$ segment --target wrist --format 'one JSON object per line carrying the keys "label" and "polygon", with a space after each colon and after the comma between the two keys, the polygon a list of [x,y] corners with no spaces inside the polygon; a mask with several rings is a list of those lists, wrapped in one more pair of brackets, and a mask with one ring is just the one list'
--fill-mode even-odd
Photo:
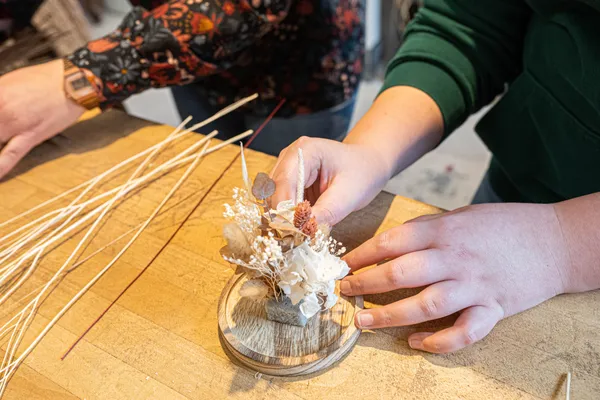
{"label": "wrist", "polygon": [[63,88],[66,98],[75,104],[88,110],[94,109],[99,106],[101,97],[101,91],[98,79],[88,70],[78,67],[66,58],[62,59],[64,82]]}
{"label": "wrist", "polygon": [[565,293],[571,293],[583,292],[600,288],[600,248],[597,244],[600,240],[600,233],[597,228],[600,223],[600,194],[597,193],[557,203],[552,206],[555,213],[557,222],[560,227],[562,242],[569,261],[564,265],[565,287]]}
{"label": "wrist", "polygon": [[383,161],[387,164],[390,177],[400,172],[431,150],[440,142],[443,134],[443,120],[439,109],[434,101],[425,93],[415,88],[403,86],[390,88],[381,93],[367,113],[350,133],[344,142],[368,147],[379,153]]}

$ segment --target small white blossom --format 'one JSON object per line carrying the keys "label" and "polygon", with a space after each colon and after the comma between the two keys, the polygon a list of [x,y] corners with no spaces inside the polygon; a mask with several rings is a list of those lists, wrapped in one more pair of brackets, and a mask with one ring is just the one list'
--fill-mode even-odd
{"label": "small white blossom", "polygon": [[[341,279],[349,273],[348,265],[339,258],[346,250],[341,243],[330,237],[319,229],[312,240],[308,239],[300,245],[289,250],[284,253],[278,240],[271,231],[265,236],[257,234],[263,214],[260,207],[253,202],[247,191],[235,188],[233,197],[234,205],[225,204],[224,217],[235,222],[246,236],[251,248],[251,255],[243,260],[235,256],[231,257],[224,256],[225,260],[255,272],[255,277],[261,277],[280,289],[294,304],[300,304],[300,310],[308,319],[323,309],[331,309],[339,299],[335,294],[335,281]],[[264,214],[267,218],[280,217],[290,222],[294,220],[295,204],[290,200],[279,203],[276,209]]]}
{"label": "small white blossom", "polygon": [[225,210],[224,217],[231,220],[235,221],[242,230],[248,235],[253,235],[254,229],[261,224],[261,213],[259,207],[250,200],[246,191],[238,188],[234,188],[234,193],[233,197],[234,201],[234,205],[224,204]]}

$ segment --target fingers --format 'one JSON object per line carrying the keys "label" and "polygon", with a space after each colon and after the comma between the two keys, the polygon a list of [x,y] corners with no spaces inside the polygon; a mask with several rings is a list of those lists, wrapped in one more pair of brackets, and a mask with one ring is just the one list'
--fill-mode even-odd
{"label": "fingers", "polygon": [[0,178],[4,177],[31,149],[36,144],[30,138],[25,135],[18,135],[9,140],[9,141],[2,149],[0,152]]}
{"label": "fingers", "polygon": [[343,180],[336,180],[337,171],[333,166],[344,150],[343,145],[330,140],[310,138],[301,138],[281,152],[277,162],[270,175],[276,184],[276,191],[272,197],[272,203],[274,207],[281,201],[295,199],[298,175],[298,149],[303,149],[304,167],[304,188],[310,188],[309,193],[310,200],[314,201],[312,211],[314,216],[319,222],[334,225],[355,209],[356,203],[356,186],[344,184]]}
{"label": "fingers", "polygon": [[484,306],[472,306],[463,311],[453,326],[435,333],[423,332],[413,334],[408,339],[410,347],[416,349],[434,353],[447,353],[457,351],[480,340],[489,334],[489,333],[502,317],[502,311],[495,308]]}
{"label": "fingers", "polygon": [[[280,152],[274,167],[271,169],[271,173],[269,175],[275,182],[275,192],[272,197],[274,205],[276,205],[284,200],[289,199],[286,195],[290,188],[284,188],[283,185],[277,185],[277,181],[274,179],[282,179],[279,177],[276,178],[276,175],[280,175],[283,168],[280,169],[281,161],[286,160],[286,155],[288,152],[289,147],[287,147]],[[292,173],[297,174],[296,169],[299,166],[295,165],[290,165],[293,169]],[[294,194],[296,191],[296,182],[295,180],[292,182],[293,186]]]}
{"label": "fingers", "polygon": [[421,223],[406,223],[391,229],[378,235],[367,241],[344,257],[352,271],[354,271],[390,258],[395,258],[408,253],[427,249],[433,241],[435,234],[434,225],[427,222]]}
{"label": "fingers", "polygon": [[438,213],[440,214],[430,214],[422,215],[418,217],[412,219],[405,222],[405,224],[416,222],[424,222],[436,219],[448,214],[442,213]]}
{"label": "fingers", "polygon": [[[276,185],[276,190],[271,199],[274,208],[282,201],[291,199],[295,199],[297,183],[298,159],[298,148],[302,147],[304,151],[304,146],[298,146],[306,141],[299,139],[280,153],[276,164],[270,174]],[[310,169],[314,168],[306,159],[312,160],[305,152],[305,176],[308,177]],[[309,182],[305,182],[306,187]],[[320,167],[316,166],[317,170]]]}
{"label": "fingers", "polygon": [[407,254],[369,270],[359,274],[347,276],[340,284],[340,289],[343,294],[347,296],[353,296],[365,294],[369,294],[382,293],[402,288],[411,288],[424,286],[449,279],[451,276],[450,269],[446,267],[443,263],[439,261],[439,250],[426,250]]}
{"label": "fingers", "polygon": [[464,309],[472,305],[471,294],[467,287],[457,281],[444,281],[428,287],[416,295],[385,306],[359,312],[356,316],[355,323],[361,329],[371,329],[387,327],[412,325],[444,317]]}

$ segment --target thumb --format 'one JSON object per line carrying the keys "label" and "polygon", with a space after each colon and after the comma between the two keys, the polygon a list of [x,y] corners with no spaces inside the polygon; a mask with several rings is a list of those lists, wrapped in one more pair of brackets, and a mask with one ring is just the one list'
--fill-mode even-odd
{"label": "thumb", "polygon": [[0,179],[13,169],[16,164],[29,152],[34,145],[33,140],[25,135],[17,135],[10,140],[0,152]]}

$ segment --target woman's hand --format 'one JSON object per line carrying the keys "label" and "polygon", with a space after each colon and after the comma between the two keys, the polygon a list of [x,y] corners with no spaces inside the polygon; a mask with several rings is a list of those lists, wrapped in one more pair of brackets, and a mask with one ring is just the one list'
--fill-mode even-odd
{"label": "woman's hand", "polygon": [[570,257],[555,209],[553,205],[503,204],[471,206],[444,214],[421,217],[376,236],[344,257],[353,271],[384,260],[388,261],[369,270],[345,278],[341,284],[341,291],[346,295],[374,294],[401,288],[426,287],[419,294],[382,307],[363,311],[357,314],[355,322],[358,327],[366,329],[410,325],[441,318],[459,311],[460,315],[453,326],[435,333],[425,331],[409,336],[409,345],[413,348],[435,353],[445,353],[458,350],[485,337],[499,320],[530,308],[552,297],[570,290],[573,280]]}
{"label": "woman's hand", "polygon": [[0,77],[0,179],[5,175],[35,146],[59,133],[78,120],[85,109],[67,98],[64,91],[64,84],[63,63],[61,59],[43,64],[17,70]]}
{"label": "woman's hand", "polygon": [[277,190],[272,199],[275,205],[281,201],[294,198],[296,193],[298,161],[298,149],[302,148],[304,157],[306,197],[314,206],[313,213],[319,222],[335,225],[350,213],[367,205],[380,191],[390,178],[391,170],[378,151],[367,146],[340,143],[332,140],[309,138],[303,137],[282,151],[271,175],[276,184]]}
{"label": "woman's hand", "polygon": [[322,139],[302,138],[281,152],[279,159],[271,174],[276,184],[277,190],[272,199],[275,205],[281,201],[294,198],[296,192],[298,157],[298,149],[302,148],[304,157],[306,197],[313,205],[313,211],[319,221],[333,225],[340,221],[350,213],[365,206],[374,198],[393,175],[405,168],[435,146],[441,139],[443,128],[442,116],[435,102],[426,94],[417,89],[409,87],[395,87],[386,90],[378,97],[369,111],[357,124],[342,143]]}

